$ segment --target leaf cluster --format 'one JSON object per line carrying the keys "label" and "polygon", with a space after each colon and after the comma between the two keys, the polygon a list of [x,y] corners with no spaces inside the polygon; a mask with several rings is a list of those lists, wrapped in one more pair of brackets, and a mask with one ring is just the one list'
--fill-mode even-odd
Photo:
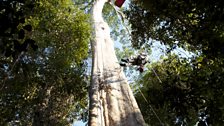
{"label": "leaf cluster", "polygon": [[223,35],[224,5],[222,0],[208,1],[204,0],[200,1],[192,0],[193,1],[175,0],[145,0],[139,1],[133,0],[130,4],[130,10],[126,11],[129,20],[132,27],[132,43],[134,47],[138,48],[145,44],[150,44],[149,39],[150,38],[160,41],[171,47],[176,43],[178,43],[178,46],[188,50],[193,51],[198,50],[211,57],[218,56],[223,57],[223,46],[224,48]]}
{"label": "leaf cluster", "polygon": [[[68,125],[74,121],[80,115],[87,104],[86,96],[87,94],[87,80],[85,75],[86,65],[85,60],[88,54],[88,46],[90,38],[91,28],[90,30],[89,16],[75,7],[70,0],[57,1],[53,0],[40,0],[34,3],[34,7],[32,13],[31,12],[26,15],[25,21],[23,25],[17,27],[25,31],[33,30],[27,33],[30,38],[28,43],[32,43],[33,40],[38,47],[36,51],[29,50],[25,51],[18,56],[16,60],[4,56],[0,57],[0,109],[1,113],[0,120],[0,125],[32,125],[36,126],[45,125]],[[23,36],[22,30],[20,35]],[[30,44],[31,47],[35,45]],[[23,44],[18,45],[22,46]]]}
{"label": "leaf cluster", "polygon": [[12,56],[15,60],[16,59],[18,55],[22,52],[27,50],[29,46],[34,50],[38,48],[34,41],[32,39],[28,38],[30,37],[26,34],[32,31],[32,26],[28,24],[24,26],[25,21],[25,17],[26,19],[31,13],[34,7],[34,1],[32,0],[25,1],[23,0],[8,0],[4,1],[1,1],[0,6],[0,30],[1,28],[0,35],[0,51],[1,55],[8,57]]}
{"label": "leaf cluster", "polygon": [[[162,122],[167,125],[195,125],[196,123],[202,121],[197,118],[203,118],[207,116],[205,120],[210,125],[223,125],[223,106],[222,102],[224,101],[223,96],[223,81],[222,77],[224,73],[223,68],[223,60],[218,59],[210,60],[202,56],[201,57],[193,58],[190,61],[186,59],[181,59],[176,56],[169,55],[171,56],[159,63],[153,64],[148,68],[152,70],[148,71],[138,83],[143,85],[141,89],[144,95],[147,99],[148,103],[145,102],[140,92],[138,93],[136,97],[146,121],[150,124],[155,125],[160,125],[157,118],[153,113],[153,109],[157,113]],[[151,104],[152,108],[149,108]],[[154,70],[156,74],[152,71]],[[157,75],[159,78],[158,80]]]}

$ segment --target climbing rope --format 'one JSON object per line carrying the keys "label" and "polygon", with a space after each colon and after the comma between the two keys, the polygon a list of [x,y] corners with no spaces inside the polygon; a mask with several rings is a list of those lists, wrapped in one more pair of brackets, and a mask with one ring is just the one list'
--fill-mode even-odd
{"label": "climbing rope", "polygon": [[153,68],[151,68],[153,72],[159,81],[161,84],[162,82],[158,75]]}
{"label": "climbing rope", "polygon": [[138,86],[138,89],[143,98],[149,106],[151,109],[153,113],[159,121],[161,125],[162,126],[164,126],[164,122],[163,124],[161,120],[155,111],[146,98]]}
{"label": "climbing rope", "polygon": [[131,35],[131,34],[128,28],[125,24],[125,15],[122,13],[124,12],[122,12],[115,7],[114,4],[113,5],[110,1],[109,3],[114,9],[117,15],[120,15],[121,19],[122,26],[126,29],[130,37]]}
{"label": "climbing rope", "polygon": [[[110,2],[109,3],[114,9],[117,15],[120,15],[122,21],[121,21],[123,26],[123,28],[124,26],[127,31],[130,37],[131,35],[131,34],[127,26],[126,27],[124,20],[125,22],[125,15],[119,10]],[[153,108],[149,103],[142,92],[141,91],[139,87],[138,86],[139,91],[144,99],[148,104],[156,117],[158,119],[162,126],[164,125],[159,117],[156,113]],[[162,83],[161,79],[159,77],[153,68],[152,69],[152,70],[156,76],[160,83]]]}

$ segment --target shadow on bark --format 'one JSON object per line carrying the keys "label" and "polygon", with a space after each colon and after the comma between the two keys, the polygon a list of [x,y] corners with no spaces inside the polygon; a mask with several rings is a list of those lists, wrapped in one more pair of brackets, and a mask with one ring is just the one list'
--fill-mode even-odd
{"label": "shadow on bark", "polygon": [[104,70],[104,75],[102,79],[102,84],[100,84],[101,88],[99,90],[100,97],[99,102],[101,101],[102,105],[102,108],[99,107],[101,106],[97,106],[101,109],[101,114],[102,114],[104,118],[104,122],[100,122],[106,125],[104,126],[144,126],[145,124],[141,113],[136,102],[132,92],[128,84],[124,75],[120,71],[116,70]]}
{"label": "shadow on bark", "polygon": [[147,124],[143,124],[141,120],[138,119],[139,116],[141,116],[141,113],[137,112],[130,112],[132,113],[128,113],[127,116],[123,117],[120,117],[117,121],[113,121],[111,117],[109,120],[109,126],[147,126]]}

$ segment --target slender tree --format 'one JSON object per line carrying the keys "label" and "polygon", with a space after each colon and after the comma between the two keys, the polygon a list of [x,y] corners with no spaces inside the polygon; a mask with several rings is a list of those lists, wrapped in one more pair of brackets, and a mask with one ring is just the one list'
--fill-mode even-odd
{"label": "slender tree", "polygon": [[131,90],[129,86],[125,76],[121,68],[118,63],[118,61],[115,54],[113,42],[110,36],[110,30],[108,24],[104,20],[102,16],[102,10],[107,0],[96,0],[93,6],[93,10],[92,12],[95,38],[92,43],[93,59],[91,83],[89,94],[90,98],[90,107],[89,122],[89,126],[140,126],[145,124],[144,120]]}

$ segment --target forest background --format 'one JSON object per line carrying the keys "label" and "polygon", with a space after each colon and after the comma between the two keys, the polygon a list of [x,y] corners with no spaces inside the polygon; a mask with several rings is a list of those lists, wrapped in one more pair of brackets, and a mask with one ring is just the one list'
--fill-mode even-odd
{"label": "forest background", "polygon": [[[163,51],[163,56],[154,62],[147,64],[144,73],[139,74],[133,66],[124,70],[129,79],[134,94],[145,121],[149,125],[175,125],[179,126],[184,125],[208,125],[221,126],[224,122],[224,92],[223,78],[224,72],[223,60],[224,52],[224,2],[221,0],[209,1],[203,0],[199,1],[169,0],[143,0],[141,1],[131,0],[124,3],[130,5],[126,8],[115,8],[111,4],[107,3],[103,11],[104,18],[111,27],[111,35],[115,41],[122,43],[122,47],[116,48],[117,55],[118,59],[131,56],[143,51],[149,55],[152,54],[152,46],[159,42]],[[0,99],[0,125],[32,125],[36,126],[45,125],[71,125],[74,121],[79,120],[88,121],[88,92],[90,77],[88,62],[91,56],[90,42],[93,40],[90,14],[93,1],[72,0],[1,0],[0,5]],[[177,51],[183,51],[179,54],[190,53],[185,56],[179,56]]]}

